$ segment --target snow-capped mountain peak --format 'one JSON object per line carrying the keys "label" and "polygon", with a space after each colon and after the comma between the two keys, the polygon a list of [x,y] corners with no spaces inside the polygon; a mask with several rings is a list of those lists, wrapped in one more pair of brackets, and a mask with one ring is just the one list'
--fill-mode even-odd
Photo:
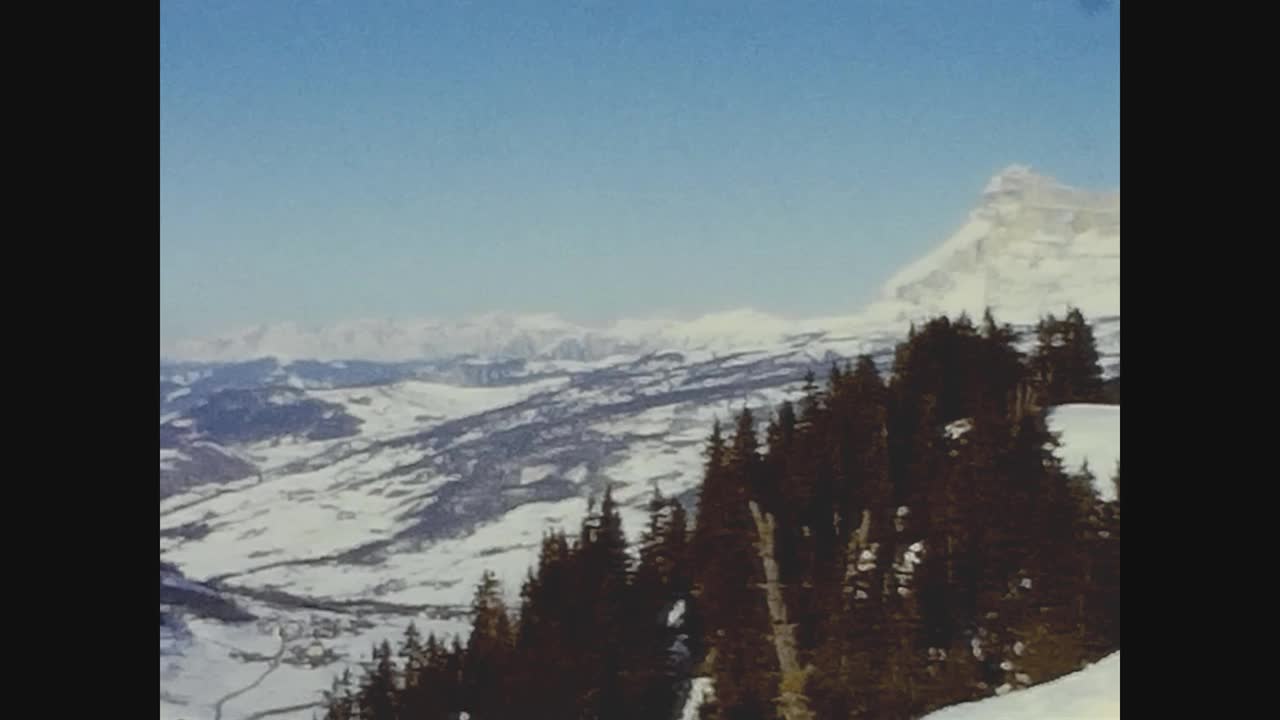
{"label": "snow-capped mountain peak", "polygon": [[988,306],[1001,320],[1030,323],[1046,313],[1060,313],[1070,304],[1092,317],[1119,316],[1120,256],[1120,192],[1096,192],[1071,187],[1017,164],[998,173],[985,187],[980,204],[956,232],[933,251],[895,274],[884,286],[882,299],[867,312],[883,320],[905,320],[941,313],[953,315],[965,312],[978,317]]}

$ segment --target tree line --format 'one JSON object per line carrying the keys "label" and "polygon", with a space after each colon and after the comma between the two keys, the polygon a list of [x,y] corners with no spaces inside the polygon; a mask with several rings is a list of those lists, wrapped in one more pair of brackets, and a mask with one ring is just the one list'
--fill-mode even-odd
{"label": "tree line", "polygon": [[763,445],[754,413],[744,407],[728,433],[717,421],[707,441],[695,524],[678,502],[655,493],[639,547],[630,552],[612,493],[590,511],[573,539],[560,530],[544,536],[537,564],[524,580],[515,612],[506,607],[497,579],[487,572],[475,592],[468,640],[421,639],[412,625],[395,653],[388,642],[377,648],[362,680],[338,679],[327,696],[325,720],[441,720],[465,711],[475,720],[533,717],[609,720],[673,718],[692,676],[713,677],[715,698],[701,709],[707,720],[842,718],[914,719],[936,708],[1027,687],[1078,669],[1119,648],[1119,467],[1113,468],[1114,500],[1102,501],[1090,468],[1062,468],[1046,421],[1049,408],[1069,402],[1104,402],[1107,394],[1092,329],[1077,309],[1062,318],[1046,317],[1038,324],[1032,352],[1020,353],[1018,334],[986,313],[978,326],[966,316],[932,318],[897,346],[887,379],[869,356],[831,367],[823,387],[809,373],[798,401],[781,403],[765,422]]}

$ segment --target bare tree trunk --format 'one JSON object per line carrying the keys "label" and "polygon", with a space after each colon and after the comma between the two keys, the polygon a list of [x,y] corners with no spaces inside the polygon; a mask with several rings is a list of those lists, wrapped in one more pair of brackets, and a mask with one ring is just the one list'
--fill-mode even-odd
{"label": "bare tree trunk", "polygon": [[1016,387],[1013,411],[1014,422],[1020,422],[1025,416],[1037,414],[1041,408],[1042,397],[1047,391],[1038,390],[1035,385],[1021,380]]}
{"label": "bare tree trunk", "polygon": [[803,688],[804,682],[813,668],[800,666],[797,654],[794,626],[788,622],[786,607],[779,579],[779,570],[774,549],[775,522],[771,514],[762,514],[756,502],[749,500],[749,506],[759,535],[758,550],[763,564],[765,579],[764,587],[772,626],[772,637],[782,677],[780,683],[779,708],[784,720],[813,720],[813,714]]}

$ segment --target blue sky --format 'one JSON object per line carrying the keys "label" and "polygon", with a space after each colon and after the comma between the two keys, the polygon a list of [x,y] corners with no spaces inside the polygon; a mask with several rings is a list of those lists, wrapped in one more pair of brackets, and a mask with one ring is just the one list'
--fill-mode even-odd
{"label": "blue sky", "polygon": [[894,270],[939,243],[962,222],[989,176],[1010,163],[1025,163],[1070,183],[1102,188],[1119,187],[1119,10],[1087,13],[1077,0],[937,0],[560,2],[163,0],[160,38],[160,286],[162,342],[265,322],[325,323],[360,317],[453,317],[488,311],[555,312],[582,323],[661,313],[690,314],[744,306],[801,315],[856,311]]}

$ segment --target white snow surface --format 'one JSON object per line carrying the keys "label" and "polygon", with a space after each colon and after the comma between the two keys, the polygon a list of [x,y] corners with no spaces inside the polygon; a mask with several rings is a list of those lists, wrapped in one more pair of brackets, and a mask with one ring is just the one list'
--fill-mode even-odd
{"label": "white snow surface", "polygon": [[463,387],[433,382],[407,381],[381,386],[322,390],[310,394],[317,399],[344,406],[346,412],[362,421],[362,437],[374,439],[401,434],[413,430],[424,430],[448,419],[472,415],[512,404],[535,394],[561,387],[568,381],[564,377],[544,381],[497,387]]}
{"label": "white snow surface", "polygon": [[927,715],[923,720],[1118,720],[1120,716],[1120,653],[1116,652],[1091,666],[1053,681],[996,697],[946,708]]}
{"label": "white snow surface", "polygon": [[698,720],[700,708],[714,697],[713,684],[712,679],[707,677],[699,677],[692,680],[690,690],[684,706],[681,711],[680,720]]}
{"label": "white snow surface", "polygon": [[981,204],[958,231],[928,255],[894,275],[884,286],[884,298],[866,312],[870,316],[901,321],[941,313],[953,315],[966,311],[976,319],[989,306],[999,320],[1026,324],[1068,305],[1079,307],[1087,316],[1096,318],[1120,315],[1120,192],[1100,193],[1066,187],[1023,166],[1011,166],[991,180]]}
{"label": "white snow surface", "polygon": [[[1049,682],[982,700],[948,707],[925,716],[922,720],[1118,720],[1120,716],[1120,653],[1117,652],[1084,669]],[[711,678],[700,677],[693,680],[691,689],[680,715],[681,720],[696,720],[702,705],[714,696]]]}
{"label": "white snow surface", "polygon": [[685,600],[681,599],[674,603],[667,616],[667,623],[668,627],[675,628],[679,627],[683,624],[685,612]]}
{"label": "white snow surface", "polygon": [[177,462],[191,459],[188,456],[179,450],[175,449],[162,448],[159,450],[160,456],[160,465],[161,469],[168,469],[173,467]]}
{"label": "white snow surface", "polygon": [[1114,499],[1115,489],[1112,482],[1120,457],[1120,407],[1109,405],[1074,404],[1054,407],[1049,415],[1050,430],[1060,435],[1057,454],[1068,471],[1077,472],[1086,461],[1095,479],[1095,486],[1104,500]]}

